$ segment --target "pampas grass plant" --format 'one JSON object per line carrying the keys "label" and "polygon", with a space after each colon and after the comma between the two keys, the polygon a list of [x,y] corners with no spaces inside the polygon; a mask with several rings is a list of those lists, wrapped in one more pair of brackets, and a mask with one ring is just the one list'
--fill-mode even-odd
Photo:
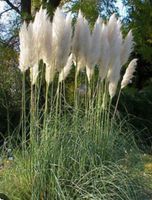
{"label": "pampas grass plant", "polygon": [[[138,181],[134,179],[132,168],[130,166],[132,154],[140,159],[137,147],[129,128],[127,130],[125,120],[121,121],[116,115],[117,104],[113,115],[111,103],[117,91],[119,84],[121,67],[127,62],[133,47],[133,37],[130,31],[124,40],[121,31],[121,24],[114,14],[111,16],[108,22],[104,22],[99,16],[91,32],[88,22],[80,11],[79,12],[76,24],[72,28],[72,14],[65,15],[61,8],[57,8],[51,23],[45,9],[40,8],[33,21],[28,25],[24,22],[20,30],[20,54],[19,67],[23,75],[23,100],[22,128],[23,132],[22,143],[27,145],[22,149],[24,153],[22,158],[18,152],[15,155],[15,161],[9,169],[4,170],[1,186],[2,190],[13,200],[31,199],[60,200],[80,199],[131,200],[139,199],[140,189]],[[30,70],[31,75],[31,89],[30,122],[28,122],[25,110],[25,72]],[[66,80],[74,68],[75,72],[73,92],[74,93],[73,104],[68,103],[66,97]],[[121,83],[121,90],[127,85],[132,77],[136,63],[136,58],[129,65]],[[85,85],[83,94],[78,93],[82,83]],[[40,104],[41,96],[45,96],[45,101],[44,105]],[[26,135],[30,135],[30,139],[28,142]],[[10,183],[14,183],[9,187],[5,186]],[[27,123],[30,128],[27,130]]]}

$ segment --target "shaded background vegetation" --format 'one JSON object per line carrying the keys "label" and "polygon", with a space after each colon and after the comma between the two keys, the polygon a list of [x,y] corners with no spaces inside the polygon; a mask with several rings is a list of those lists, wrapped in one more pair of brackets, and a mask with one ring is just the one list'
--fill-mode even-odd
{"label": "shaded background vegetation", "polygon": [[[81,9],[92,26],[99,14],[106,20],[114,11],[118,15],[120,14],[115,0],[51,0],[47,1],[33,0],[25,1],[27,0],[3,0],[5,3],[5,8],[0,14],[0,140],[2,141],[9,135],[13,134],[18,125],[20,120],[21,100],[21,75],[18,69],[18,51],[19,44],[18,37],[18,33],[20,25],[23,20],[31,21],[36,11],[40,8],[41,4],[47,9],[51,19],[54,11],[58,5],[64,5],[65,11],[70,11],[77,15],[79,9]],[[137,129],[136,136],[142,149],[147,149],[148,144],[148,151],[152,151],[151,147],[152,135],[152,30],[152,0],[122,0],[125,7],[125,16],[122,16],[124,36],[130,28],[133,29],[133,32],[136,44],[133,56],[138,58],[138,64],[136,73],[132,83],[124,90],[121,96],[118,110],[118,114],[129,119],[130,123]],[[70,86],[71,84],[71,78],[67,80]],[[70,102],[70,92],[68,92],[68,98]]]}

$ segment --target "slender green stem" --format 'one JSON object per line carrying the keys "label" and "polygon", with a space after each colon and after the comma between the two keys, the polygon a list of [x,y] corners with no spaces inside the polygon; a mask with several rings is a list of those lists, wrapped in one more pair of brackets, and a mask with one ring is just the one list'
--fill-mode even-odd
{"label": "slender green stem", "polygon": [[60,83],[58,79],[58,82],[56,94],[56,105],[55,118],[55,138],[57,135],[57,130],[59,118],[59,112],[58,114],[59,110],[59,100],[60,92],[59,94],[60,90]]}
{"label": "slender green stem", "polygon": [[54,93],[54,82],[52,82],[51,85],[51,90],[50,94],[51,92],[50,99],[50,113],[49,114],[53,113],[54,112],[53,108],[54,110],[54,100],[55,102]]}
{"label": "slender green stem", "polygon": [[78,98],[77,94],[78,84],[78,71],[76,71],[75,78],[75,83],[74,96],[75,109],[77,112],[78,106]]}
{"label": "slender green stem", "polygon": [[88,98],[87,104],[87,108],[86,106],[87,112],[86,110],[87,114],[87,119],[89,123],[88,122],[88,127],[90,131],[91,129],[91,123],[92,125],[91,120],[92,122],[91,117],[91,112],[92,110],[91,105],[92,107],[91,102],[91,84],[89,81],[88,85],[88,89],[87,100]]}
{"label": "slender green stem", "polygon": [[118,96],[115,107],[113,117],[112,118],[114,119],[116,114],[119,102],[121,93],[121,89],[120,88],[118,95]]}
{"label": "slender green stem", "polygon": [[22,85],[22,147],[24,153],[26,149],[26,96],[25,81],[25,72],[23,72]]}
{"label": "slender green stem", "polygon": [[30,95],[31,99],[31,101],[30,105],[31,103],[30,108],[30,137],[31,145],[32,145],[34,137],[34,129],[35,115],[35,101],[34,90],[34,86],[31,82],[31,97]]}
{"label": "slender green stem", "polygon": [[49,86],[47,83],[46,85],[46,89],[45,98],[45,102],[44,115],[43,127],[45,127],[46,123],[46,121],[48,113],[48,95],[50,83]]}
{"label": "slender green stem", "polygon": [[79,72],[77,68],[77,58],[76,61],[76,65],[75,72],[76,70],[75,75],[75,81],[74,96],[74,112],[75,112],[73,116],[73,120],[75,125],[74,124],[75,129],[75,133],[77,133],[78,127],[77,128],[78,118],[78,76]]}

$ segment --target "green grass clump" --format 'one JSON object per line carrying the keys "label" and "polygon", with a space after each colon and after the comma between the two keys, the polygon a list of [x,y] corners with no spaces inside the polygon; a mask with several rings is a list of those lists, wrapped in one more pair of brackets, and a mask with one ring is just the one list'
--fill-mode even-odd
{"label": "green grass clump", "polygon": [[115,127],[108,133],[92,127],[91,131],[85,118],[77,119],[77,129],[75,129],[75,122],[63,117],[56,128],[54,120],[55,117],[51,116],[48,120],[44,129],[41,130],[41,139],[40,143],[32,143],[32,149],[30,145],[22,157],[19,152],[15,153],[15,161],[7,168],[1,172],[1,180],[0,185],[1,191],[8,195],[11,200],[27,200],[31,199],[36,200],[42,199],[65,200],[79,200],[83,199],[94,200],[131,200],[140,199],[141,187],[139,183],[140,179],[135,174],[135,170],[140,162],[140,156],[130,131],[126,129],[122,122],[112,125]]}
{"label": "green grass clump", "polygon": [[[43,73],[39,73],[39,77],[36,85],[31,85],[30,91],[31,95],[26,97],[25,73],[23,77],[23,84],[21,130],[21,143],[17,150],[14,150],[14,160],[3,168],[0,172],[0,192],[5,193],[12,200],[84,200],[143,200],[142,195],[142,175],[138,172],[144,169],[140,158],[140,154],[133,137],[133,130],[129,126],[125,119],[121,120],[117,118],[117,105],[113,108],[111,99],[108,93],[108,85],[107,80],[101,81],[95,77],[89,84],[85,78],[85,83],[80,80],[81,76],[76,73],[72,93],[72,97],[73,101],[71,103],[67,102],[67,98],[66,81],[58,82],[57,76],[54,82],[49,86],[44,87],[43,82]],[[26,107],[29,101],[30,98],[30,111],[28,114]],[[80,87],[82,83],[86,86],[84,88]],[[83,89],[83,94],[79,91]]]}

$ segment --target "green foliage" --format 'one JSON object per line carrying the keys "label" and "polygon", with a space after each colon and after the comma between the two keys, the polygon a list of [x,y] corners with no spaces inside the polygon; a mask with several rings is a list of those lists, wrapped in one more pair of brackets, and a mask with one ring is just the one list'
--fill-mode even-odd
{"label": "green foliage", "polygon": [[72,2],[71,9],[72,7],[72,12],[78,12],[80,8],[81,10],[85,15],[86,18],[89,19],[89,23],[94,23],[98,16],[99,11],[99,7],[98,6],[97,1],[94,1],[94,3],[92,3],[92,0],[89,0],[85,1],[77,1],[73,3]]}
{"label": "green foliage", "polygon": [[127,12],[127,25],[131,28],[133,29],[134,38],[136,45],[135,43],[135,48],[134,53],[139,60],[137,70],[138,74],[137,74],[140,80],[137,86],[140,90],[143,87],[142,79],[148,80],[147,79],[152,76],[152,30],[151,32],[152,28],[151,29],[152,23],[152,4],[151,0],[143,0],[145,1],[139,0],[125,0],[123,1],[126,6]]}
{"label": "green foliage", "polygon": [[31,5],[32,12],[34,15],[36,11],[38,11],[41,5],[41,1],[39,0],[32,0],[31,3],[32,7]]}
{"label": "green foliage", "polygon": [[138,53],[143,57],[141,58],[151,63],[152,53],[151,49],[152,41],[152,33],[151,29],[152,21],[152,2],[151,4],[150,0],[142,1],[136,0],[131,2],[132,8],[131,19],[132,17],[131,23],[131,27],[133,28],[135,36],[135,41],[137,44],[136,49]]}
{"label": "green foliage", "polygon": [[79,9],[83,12],[85,16],[89,21],[92,27],[94,23],[98,16],[99,15],[100,15],[105,19],[111,15],[111,14],[115,12],[117,13],[117,9],[115,5],[115,0],[106,1],[96,0],[78,0],[74,1],[71,1],[64,5],[64,7],[68,10],[72,11],[74,13],[78,13]]}
{"label": "green foliage", "polygon": [[[17,55],[15,51],[11,48],[7,46],[2,46],[1,44],[0,49],[1,47],[0,60],[1,60],[0,65],[0,115],[0,132],[6,135],[4,137],[8,136],[17,125],[19,121],[19,117],[21,97],[21,79],[20,74],[17,68],[16,67],[17,59]],[[15,122],[13,119],[16,114],[17,116]],[[2,139],[1,137],[0,140]]]}
{"label": "green foliage", "polygon": [[135,133],[134,133],[139,145],[139,147],[145,151],[151,152],[152,148],[151,150],[152,138],[151,139],[152,122],[152,117],[151,113],[152,107],[152,93],[151,80],[150,83],[146,83],[150,86],[145,86],[143,90],[139,91],[132,87],[128,87],[128,88],[124,90],[120,98],[119,109],[120,113],[125,117],[127,114],[128,118],[128,119],[132,125],[132,126],[136,127],[136,129]]}
{"label": "green foliage", "polygon": [[46,8],[50,16],[52,17],[54,13],[54,10],[60,5],[61,1],[62,0],[48,0],[50,1],[45,0],[39,1],[41,0],[32,0],[31,5],[32,9],[32,13],[35,14],[35,12],[39,10],[40,6],[43,6],[43,8]]}

